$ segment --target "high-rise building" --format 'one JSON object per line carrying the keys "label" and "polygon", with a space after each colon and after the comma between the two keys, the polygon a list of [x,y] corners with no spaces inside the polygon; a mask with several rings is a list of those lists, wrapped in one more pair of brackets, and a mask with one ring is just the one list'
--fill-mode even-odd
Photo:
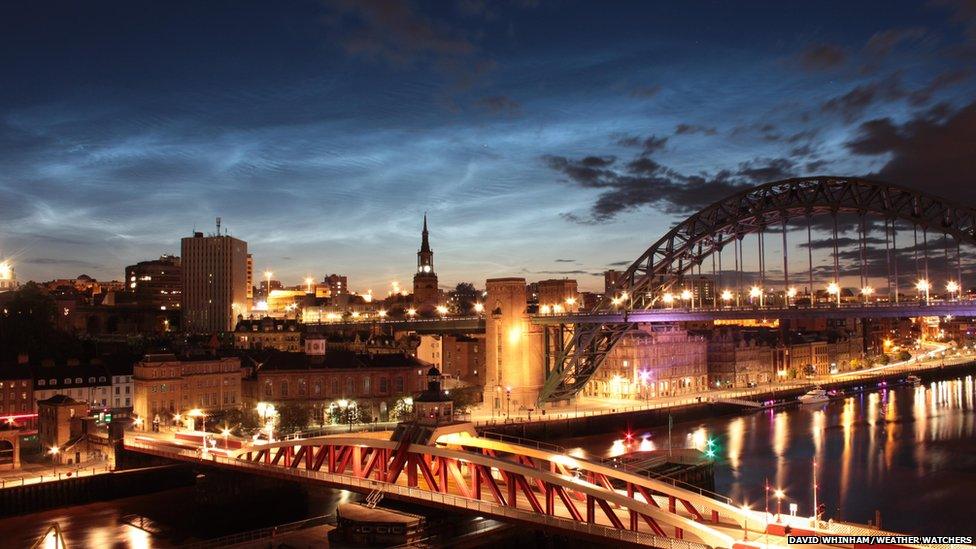
{"label": "high-rise building", "polygon": [[249,253],[246,260],[247,264],[246,269],[246,297],[248,301],[248,306],[253,306],[252,300],[254,296],[253,275],[253,255]]}
{"label": "high-rise building", "polygon": [[188,332],[216,332],[233,331],[237,315],[244,313],[247,297],[247,243],[237,238],[219,234],[205,237],[202,232],[195,232],[193,236],[183,238],[181,244],[182,270],[182,301],[183,329]]}
{"label": "high-rise building", "polygon": [[126,267],[124,276],[126,292],[130,294],[134,303],[143,306],[167,310],[176,309],[181,306],[182,283],[181,276],[181,261],[179,257],[165,255],[156,260],[143,261]]}
{"label": "high-rise building", "polygon": [[417,271],[413,279],[413,305],[419,309],[432,309],[438,305],[440,294],[438,287],[438,279],[433,267],[433,252],[430,246],[426,214],[425,213],[422,234],[422,242],[421,247],[417,254]]}
{"label": "high-rise building", "polygon": [[604,280],[605,284],[604,288],[604,292],[608,294],[612,294],[617,286],[623,273],[620,271],[611,269],[604,272]]}
{"label": "high-rise building", "polygon": [[348,281],[346,275],[331,274],[323,279],[323,283],[329,288],[329,295],[334,298],[340,296],[348,294]]}

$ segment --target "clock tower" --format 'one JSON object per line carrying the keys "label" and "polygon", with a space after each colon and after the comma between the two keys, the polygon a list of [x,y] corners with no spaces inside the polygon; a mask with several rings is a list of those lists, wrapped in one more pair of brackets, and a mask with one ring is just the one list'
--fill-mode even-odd
{"label": "clock tower", "polygon": [[427,221],[427,215],[425,214],[423,223],[421,248],[417,253],[417,270],[413,280],[413,304],[419,310],[433,310],[438,304],[439,300],[438,279],[433,267],[433,252],[429,243],[429,235]]}

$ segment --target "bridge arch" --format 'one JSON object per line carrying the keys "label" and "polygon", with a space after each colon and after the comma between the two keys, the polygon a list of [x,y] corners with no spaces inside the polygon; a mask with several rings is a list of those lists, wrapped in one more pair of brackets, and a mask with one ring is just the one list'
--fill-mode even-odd
{"label": "bridge arch", "polygon": [[[619,278],[613,292],[608,292],[590,312],[594,313],[612,310],[614,298],[627,291],[629,308],[636,310],[651,308],[658,296],[729,243],[751,234],[761,233],[771,227],[780,227],[799,219],[807,220],[821,215],[854,214],[879,218],[891,223],[903,221],[926,230],[936,230],[961,242],[976,244],[976,209],[957,205],[948,200],[904,186],[858,178],[834,176],[817,176],[781,180],[750,188],[718,201],[686,218],[648,248]],[[595,372],[616,343],[633,324],[579,325],[556,359],[539,396],[540,403],[567,399],[575,395]]]}

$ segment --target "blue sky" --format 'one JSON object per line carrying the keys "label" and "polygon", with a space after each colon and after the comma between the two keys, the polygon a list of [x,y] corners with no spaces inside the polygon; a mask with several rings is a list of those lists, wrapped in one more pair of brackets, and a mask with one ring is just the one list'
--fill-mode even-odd
{"label": "blue sky", "polygon": [[[211,228],[217,215],[233,235],[247,240],[258,270],[271,269],[287,283],[335,272],[348,274],[353,289],[382,292],[392,279],[407,283],[413,271],[422,215],[429,211],[436,268],[444,285],[496,276],[576,277],[586,289],[603,284],[592,274],[637,257],[673,223],[733,189],[788,176],[817,174],[872,175],[976,203],[974,125],[976,6],[967,0],[931,2],[627,2],[600,4],[579,1],[417,2],[333,0],[285,2],[8,2],[0,5],[0,254],[14,259],[20,278],[42,280],[85,273],[100,278],[118,278],[126,264],[178,251],[180,237]],[[602,159],[612,174],[624,174],[635,159],[654,164],[627,185],[582,177],[573,169],[588,159]]]}

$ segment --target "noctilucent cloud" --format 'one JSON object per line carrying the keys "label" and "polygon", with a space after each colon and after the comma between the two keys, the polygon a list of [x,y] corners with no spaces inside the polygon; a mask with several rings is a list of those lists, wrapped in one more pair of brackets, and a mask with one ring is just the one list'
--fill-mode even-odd
{"label": "noctilucent cloud", "polygon": [[284,2],[127,2],[6,2],[0,10],[0,256],[13,258],[20,279],[44,280],[87,273],[100,279],[119,279],[125,265],[179,251],[179,239],[195,230],[212,232],[217,215],[231,234],[248,241],[258,271],[271,270],[288,285],[333,272],[348,274],[352,289],[382,293],[394,279],[406,284],[413,272],[423,213],[428,211],[436,269],[444,286],[496,276],[575,277],[585,290],[602,286],[596,272],[629,263],[675,222],[738,188],[787,177],[818,174],[866,176],[906,184],[976,205],[976,6],[970,1],[895,2],[621,2],[610,5],[574,0],[422,2],[340,0]]}

